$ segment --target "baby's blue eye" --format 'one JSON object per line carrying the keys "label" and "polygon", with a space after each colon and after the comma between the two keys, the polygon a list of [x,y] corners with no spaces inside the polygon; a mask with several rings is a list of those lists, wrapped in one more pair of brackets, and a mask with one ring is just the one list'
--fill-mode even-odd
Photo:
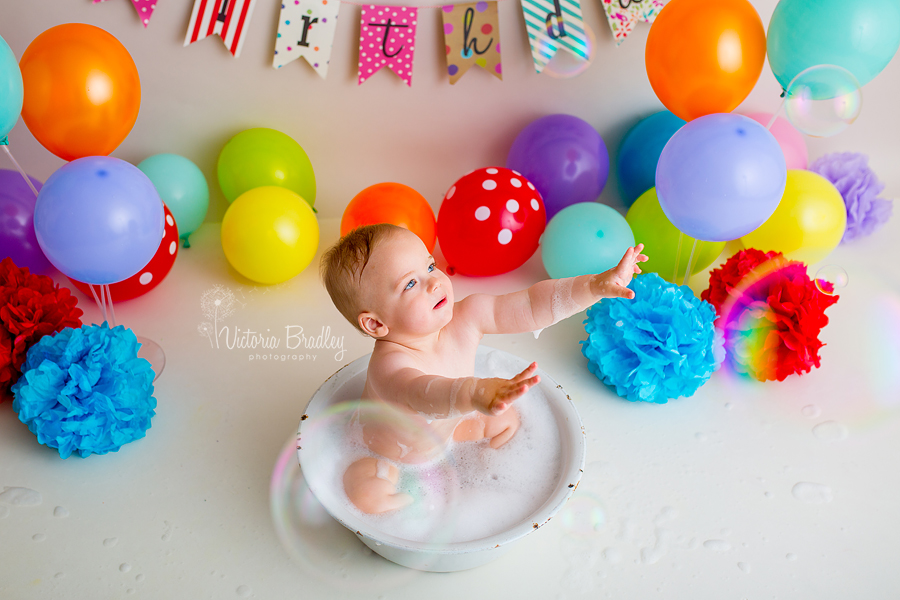
{"label": "baby's blue eye", "polygon": [[417,282],[413,279],[411,280],[410,280],[404,289],[407,290],[411,289],[416,283]]}
{"label": "baby's blue eye", "polygon": [[436,267],[434,263],[431,263],[428,268],[428,272],[432,272]]}

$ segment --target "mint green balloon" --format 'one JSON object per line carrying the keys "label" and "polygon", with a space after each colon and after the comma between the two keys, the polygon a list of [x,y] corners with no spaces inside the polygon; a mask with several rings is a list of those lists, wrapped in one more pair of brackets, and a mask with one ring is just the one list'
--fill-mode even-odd
{"label": "mint green balloon", "polygon": [[200,169],[190,160],[180,155],[163,153],[151,156],[136,166],[151,180],[164,203],[168,206],[176,222],[179,235],[185,242],[185,247],[189,247],[188,238],[203,222],[207,213],[209,202],[209,189],[206,179]]}
{"label": "mint green balloon", "polygon": [[869,0],[848,2],[844,0],[780,0],[771,17],[767,34],[767,54],[772,71],[783,88],[787,89],[794,77],[807,68],[823,64],[840,66],[853,74],[862,87],[882,71],[900,47],[900,2],[896,0]]}
{"label": "mint green balloon", "polygon": [[14,54],[3,38],[0,36],[0,143],[6,143],[6,137],[16,123],[23,105],[23,81],[17,60]]}
{"label": "mint green balloon", "polygon": [[541,255],[546,272],[554,279],[601,273],[617,265],[629,247],[634,246],[635,242],[631,227],[623,216],[614,209],[606,205],[593,202],[571,204],[557,213],[548,224],[541,239]]}

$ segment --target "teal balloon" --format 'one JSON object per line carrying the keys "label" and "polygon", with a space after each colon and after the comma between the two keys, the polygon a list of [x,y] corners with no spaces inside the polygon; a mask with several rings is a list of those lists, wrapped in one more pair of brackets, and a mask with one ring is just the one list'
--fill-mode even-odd
{"label": "teal balloon", "polygon": [[11,49],[2,37],[0,37],[0,143],[5,143],[8,134],[14,126],[21,112],[23,101],[23,82],[17,59]]}
{"label": "teal balloon", "polygon": [[785,90],[801,71],[810,67],[825,64],[843,67],[855,76],[862,87],[883,70],[900,47],[900,2],[896,0],[872,0],[848,2],[844,0],[780,0],[773,13],[767,35],[767,52],[770,65],[775,76]]}
{"label": "teal balloon", "polygon": [[614,209],[606,205],[593,202],[572,204],[558,212],[548,224],[541,241],[541,253],[543,264],[550,277],[556,279],[604,272],[617,265],[628,248],[635,245],[633,233],[626,219]]}
{"label": "teal balloon", "polygon": [[626,207],[630,207],[642,194],[656,185],[655,180],[656,170],[659,158],[667,142],[687,122],[669,111],[665,110],[646,117],[629,130],[619,148],[616,164],[618,182],[623,203]]}
{"label": "teal balloon", "polygon": [[200,169],[190,159],[174,154],[157,154],[146,159],[136,166],[153,182],[161,198],[170,210],[176,222],[180,236],[187,242],[188,238],[203,222],[207,213],[209,202],[209,189],[207,181]]}

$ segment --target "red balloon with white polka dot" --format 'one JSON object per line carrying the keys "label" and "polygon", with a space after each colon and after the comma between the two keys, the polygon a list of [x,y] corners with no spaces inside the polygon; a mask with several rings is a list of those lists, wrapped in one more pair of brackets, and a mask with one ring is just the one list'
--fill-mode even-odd
{"label": "red balloon with white polka dot", "polygon": [[546,212],[542,198],[532,183],[516,171],[501,167],[489,167],[476,170],[459,179],[445,194],[437,219],[437,234],[441,250],[448,264],[447,272],[475,276],[489,276],[508,272],[524,264],[537,250],[540,237],[546,226]]}
{"label": "red balloon with white polka dot", "polygon": [[[138,297],[155,288],[169,273],[177,256],[179,245],[178,230],[174,218],[168,208],[164,203],[165,221],[164,236],[154,256],[147,265],[130,278],[110,285],[110,294],[113,302],[116,303]],[[85,283],[69,278],[74,285],[89,298],[93,298],[90,287]],[[95,286],[95,290],[99,296],[99,286]]]}

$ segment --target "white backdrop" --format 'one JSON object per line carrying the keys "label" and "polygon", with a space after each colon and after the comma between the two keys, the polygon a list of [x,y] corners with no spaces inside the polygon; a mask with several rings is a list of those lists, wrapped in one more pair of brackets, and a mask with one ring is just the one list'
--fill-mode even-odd
{"label": "white backdrop", "polygon": [[[95,6],[90,0],[0,0],[0,33],[19,58],[35,36],[58,23],[83,22],[102,27],[116,36],[132,54],[140,73],[143,93],[140,115],[134,129],[114,155],[134,163],[160,151],[181,154],[197,163],[210,181],[211,203],[207,221],[219,221],[227,206],[215,179],[215,162],[221,147],[233,134],[256,125],[274,128],[293,136],[311,156],[318,182],[317,208],[321,217],[338,217],[349,200],[365,186],[384,181],[397,181],[415,187],[437,209],[443,194],[458,177],[476,167],[504,164],[508,150],[517,133],[533,119],[551,113],[569,113],[585,119],[599,131],[613,156],[624,133],[640,118],[662,109],[647,80],[643,55],[649,25],[641,22],[622,46],[616,47],[598,0],[583,2],[584,19],[597,37],[596,58],[582,75],[566,80],[535,74],[519,2],[506,0],[499,4],[504,76],[503,82],[476,67],[451,87],[447,78],[438,7],[420,10],[412,88],[385,69],[358,87],[356,73],[359,5],[342,4],[328,80],[322,80],[302,58],[276,71],[271,65],[281,0],[258,0],[240,58],[232,58],[217,36],[182,47],[193,0],[161,0],[147,29],[142,28],[130,0],[108,0]],[[896,136],[900,131],[896,97],[900,91],[900,68],[896,59],[864,89],[862,115],[850,129],[830,139],[808,141],[812,158],[830,151],[852,150],[870,153],[875,172],[888,179],[900,157]],[[28,173],[44,181],[63,162],[42,148],[20,120],[10,135],[12,149]],[[738,110],[776,110],[781,89],[766,65],[755,90]],[[776,1],[753,0],[766,27]],[[618,193],[613,174],[601,198],[617,207]],[[895,183],[888,186],[887,197],[900,195]],[[0,166],[11,169],[4,158]]]}

